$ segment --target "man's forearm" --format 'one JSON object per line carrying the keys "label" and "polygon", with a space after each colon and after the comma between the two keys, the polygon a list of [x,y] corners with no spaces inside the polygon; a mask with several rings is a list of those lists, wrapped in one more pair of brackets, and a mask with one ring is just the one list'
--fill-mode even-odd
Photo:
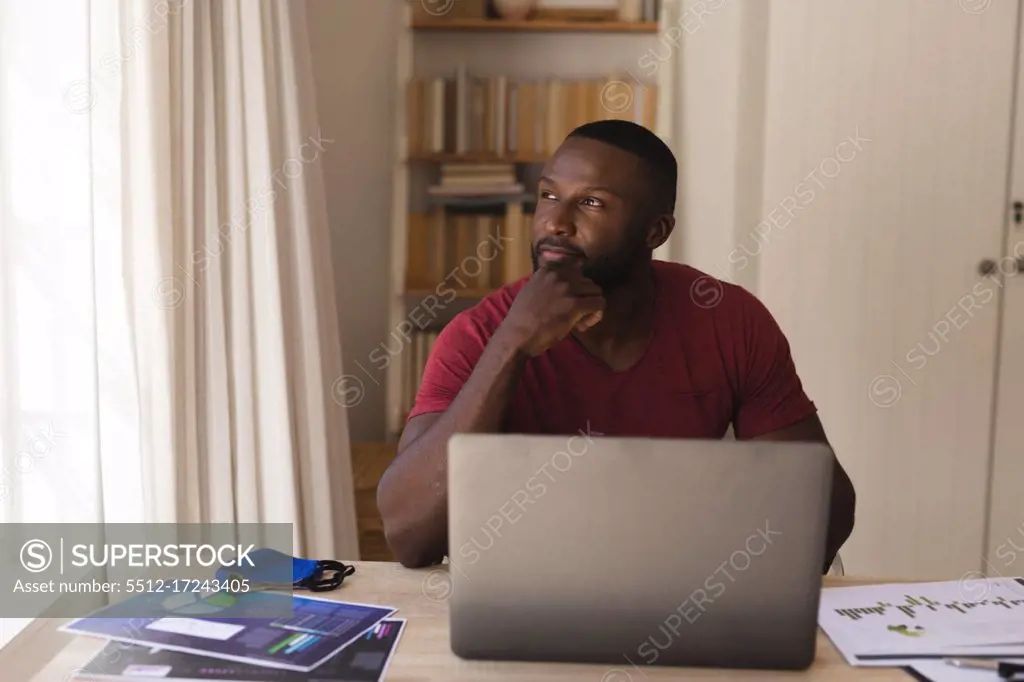
{"label": "man's forearm", "polygon": [[424,432],[407,444],[403,444],[395,460],[385,473],[378,488],[378,506],[382,515],[389,544],[403,565],[414,567],[439,563],[447,551],[447,447],[450,437],[456,433],[493,433],[500,430],[507,406],[525,361],[514,338],[499,329],[485,349],[472,373],[450,407]]}

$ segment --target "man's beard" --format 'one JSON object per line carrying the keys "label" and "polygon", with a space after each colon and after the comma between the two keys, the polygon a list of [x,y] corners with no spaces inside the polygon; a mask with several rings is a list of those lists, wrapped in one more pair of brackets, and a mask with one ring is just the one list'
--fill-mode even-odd
{"label": "man's beard", "polygon": [[[594,258],[585,258],[581,270],[582,276],[592,281],[599,286],[606,295],[611,292],[620,288],[626,284],[633,278],[641,264],[649,260],[650,255],[646,246],[646,232],[641,229],[629,230],[627,241],[612,253]],[[534,273],[539,267],[539,256],[535,246],[530,246]]]}

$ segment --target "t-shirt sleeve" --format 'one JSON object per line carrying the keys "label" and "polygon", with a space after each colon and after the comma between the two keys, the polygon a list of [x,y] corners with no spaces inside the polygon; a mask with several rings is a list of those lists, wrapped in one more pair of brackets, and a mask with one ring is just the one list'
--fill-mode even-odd
{"label": "t-shirt sleeve", "polygon": [[461,313],[444,326],[437,338],[427,360],[413,406],[406,420],[422,414],[442,412],[448,409],[465,384],[483,353],[490,336],[484,328],[467,313]]}
{"label": "t-shirt sleeve", "polygon": [[806,394],[798,375],[788,342],[777,322],[762,302],[747,292],[742,306],[742,341],[744,373],[740,381],[738,403],[734,419],[734,431],[738,439],[755,438],[792,425],[807,417],[816,413],[816,407]]}

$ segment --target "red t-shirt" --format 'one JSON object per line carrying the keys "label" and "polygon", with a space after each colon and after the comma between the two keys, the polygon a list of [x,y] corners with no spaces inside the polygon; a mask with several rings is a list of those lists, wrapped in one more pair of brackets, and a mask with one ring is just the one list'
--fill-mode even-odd
{"label": "red t-shirt", "polygon": [[[528,360],[506,412],[503,432],[531,434],[570,434],[589,429],[594,435],[722,439],[732,423],[736,439],[752,438],[793,424],[816,412],[797,375],[786,338],[765,306],[747,291],[684,265],[654,260],[656,283],[655,330],[644,356],[630,369],[617,373],[590,354],[570,335],[537,357]],[[435,342],[410,417],[447,410],[463,385],[527,279],[500,288],[446,325]]]}

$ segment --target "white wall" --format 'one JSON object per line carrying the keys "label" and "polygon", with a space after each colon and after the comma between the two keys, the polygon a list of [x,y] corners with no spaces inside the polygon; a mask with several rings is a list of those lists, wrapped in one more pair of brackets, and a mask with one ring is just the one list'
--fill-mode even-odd
{"label": "white wall", "polygon": [[384,433],[384,379],[367,360],[368,353],[386,337],[388,321],[389,232],[391,200],[397,35],[400,28],[400,3],[395,0],[306,0],[320,120],[324,136],[337,141],[323,158],[345,373],[361,378],[366,396],[350,410],[349,423],[353,441],[380,441]]}
{"label": "white wall", "polygon": [[[1024,534],[1019,496],[1011,493],[1020,453],[1018,426],[1003,415],[996,424],[996,473],[991,494],[987,490],[996,305],[985,307],[928,368],[927,382],[909,376],[899,405],[889,411],[868,399],[871,380],[918,342],[975,281],[975,265],[985,254],[998,259],[1005,191],[1016,2],[997,0],[978,13],[956,3],[898,3],[835,0],[729,0],[684,42],[676,138],[682,153],[681,233],[670,249],[672,257],[744,285],[763,298],[787,332],[808,390],[819,406],[830,437],[859,490],[858,527],[844,550],[848,571],[882,577],[954,578],[979,567],[989,494],[1000,515],[990,521],[989,552]],[[796,183],[857,129],[878,141],[861,162],[843,167],[842,183],[830,188],[784,232],[777,228],[761,254],[741,265],[728,262],[730,251],[741,245],[757,248],[751,232],[791,194]],[[1004,341],[999,387],[1019,385],[1020,370]],[[1020,414],[1021,391],[1000,391],[1003,414]],[[1007,306],[1004,330],[1022,329],[1020,307]],[[1020,301],[1020,278],[1006,285],[1007,302]],[[997,552],[986,569],[1006,569]]]}
{"label": "white wall", "polygon": [[[671,62],[659,63],[656,75],[665,90],[675,92],[671,106],[674,116],[665,133],[678,155],[680,179],[677,212],[677,228],[668,244],[656,253],[656,257],[689,264],[713,275],[742,285],[755,292],[757,287],[757,265],[740,269],[729,263],[729,254],[760,220],[768,13],[768,3],[731,0],[700,4],[700,11],[692,11],[693,0],[686,0],[681,17],[667,17],[666,34],[674,30],[679,34],[682,54]],[[664,58],[671,43],[665,41],[657,45],[657,55]]]}

